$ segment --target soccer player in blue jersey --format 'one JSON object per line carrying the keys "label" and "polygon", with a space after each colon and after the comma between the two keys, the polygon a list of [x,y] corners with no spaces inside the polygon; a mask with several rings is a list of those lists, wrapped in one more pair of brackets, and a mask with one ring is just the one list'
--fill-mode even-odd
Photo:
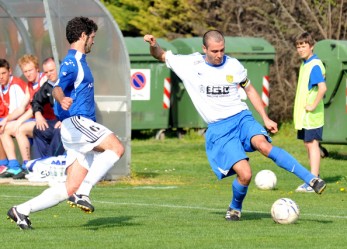
{"label": "soccer player in blue jersey", "polygon": [[86,17],[75,17],[67,23],[66,32],[66,36],[71,48],[61,65],[58,82],[54,85],[53,95],[56,100],[55,107],[55,112],[58,118],[62,121],[61,130],[62,141],[67,153],[67,179],[65,183],[59,183],[47,189],[38,196],[26,202],[11,208],[7,213],[8,217],[12,220],[16,222],[21,229],[32,229],[31,222],[28,214],[52,207],[67,199],[72,205],[76,205],[86,212],[93,212],[94,208],[89,199],[89,194],[92,188],[120,158],[124,152],[124,147],[114,133],[107,128],[100,124],[96,123],[94,95],[94,79],[86,60],[86,56],[91,50],[98,27],[94,21]]}
{"label": "soccer player in blue jersey", "polygon": [[234,174],[238,175],[232,183],[233,196],[225,217],[227,221],[237,221],[241,219],[242,204],[245,197],[252,177],[252,173],[246,152],[258,151],[265,156],[273,160],[277,165],[286,170],[293,173],[313,188],[316,193],[321,194],[326,186],[325,182],[312,174],[294,158],[284,150],[270,144],[271,140],[265,128],[254,119],[245,102],[242,102],[238,93],[238,85],[242,87],[253,105],[262,118],[266,129],[273,133],[277,132],[277,124],[268,117],[265,111],[259,95],[247,77],[247,72],[238,60],[224,54],[225,48],[224,34],[217,30],[212,30],[205,33],[202,40],[204,55],[197,52],[189,55],[175,55],[170,51],[164,51],[159,45],[153,35],[145,35],[144,40],[150,44],[150,51],[153,57],[163,62],[180,77],[195,107],[208,126],[206,134],[206,151],[209,162],[219,180]]}

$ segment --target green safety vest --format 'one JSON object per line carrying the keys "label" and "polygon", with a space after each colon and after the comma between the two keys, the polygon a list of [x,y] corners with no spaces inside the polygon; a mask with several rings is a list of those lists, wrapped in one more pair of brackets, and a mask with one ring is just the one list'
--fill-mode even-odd
{"label": "green safety vest", "polygon": [[300,67],[299,76],[296,94],[294,106],[294,123],[295,129],[300,130],[304,128],[307,129],[312,129],[322,127],[324,124],[324,104],[322,99],[317,106],[314,111],[308,113],[305,109],[305,106],[314,102],[318,93],[318,86],[314,86],[311,90],[308,90],[309,78],[313,67],[317,65],[321,68],[323,74],[325,77],[325,68],[321,60],[317,59],[314,59],[305,64],[303,62]]}

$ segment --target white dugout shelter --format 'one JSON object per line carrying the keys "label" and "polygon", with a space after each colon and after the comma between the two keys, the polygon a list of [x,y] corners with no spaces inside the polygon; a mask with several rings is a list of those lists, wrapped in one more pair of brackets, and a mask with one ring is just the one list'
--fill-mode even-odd
{"label": "white dugout shelter", "polygon": [[125,147],[126,151],[122,159],[106,175],[106,180],[115,180],[119,177],[129,175],[130,169],[131,115],[130,80],[130,62],[122,34],[113,18],[102,4],[97,0],[0,0],[0,57],[6,59],[10,62],[14,75],[21,77],[21,72],[16,61],[24,54],[32,54],[37,56],[41,63],[45,58],[53,56],[57,65],[65,56],[69,47],[65,34],[65,28],[68,21],[76,16],[85,16],[94,20],[98,26],[98,32],[91,53],[87,56],[88,63],[93,73],[95,81],[95,99],[97,106],[97,121],[105,125],[117,134]]}

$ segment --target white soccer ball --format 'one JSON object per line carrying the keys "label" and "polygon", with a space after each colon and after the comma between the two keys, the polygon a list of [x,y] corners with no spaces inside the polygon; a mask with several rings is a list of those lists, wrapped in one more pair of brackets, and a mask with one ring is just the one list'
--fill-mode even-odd
{"label": "white soccer ball", "polygon": [[277,182],[277,178],[275,174],[275,173],[270,170],[262,170],[258,172],[255,178],[255,183],[258,188],[263,190],[267,190],[274,189],[276,186]]}
{"label": "white soccer ball", "polygon": [[273,204],[271,210],[271,214],[272,218],[276,223],[283,224],[290,224],[295,222],[299,217],[300,211],[298,205],[292,200],[288,198],[283,198],[276,200]]}

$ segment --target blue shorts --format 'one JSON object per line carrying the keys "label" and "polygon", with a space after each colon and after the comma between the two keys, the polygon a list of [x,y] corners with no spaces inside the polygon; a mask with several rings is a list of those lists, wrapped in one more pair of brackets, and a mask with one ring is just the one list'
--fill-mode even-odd
{"label": "blue shorts", "polygon": [[265,128],[253,118],[252,114],[249,110],[245,110],[237,114],[226,119],[208,125],[208,128],[206,134],[206,152],[211,167],[218,179],[221,179],[235,174],[235,170],[232,170],[233,165],[239,161],[244,159],[248,160],[246,153],[255,151],[251,144],[251,138],[256,135],[264,135],[270,143],[271,140]]}
{"label": "blue shorts", "polygon": [[305,142],[310,142],[314,140],[322,141],[323,127],[319,127],[321,128],[311,129],[306,129],[298,130],[297,134],[297,138],[304,141]]}

